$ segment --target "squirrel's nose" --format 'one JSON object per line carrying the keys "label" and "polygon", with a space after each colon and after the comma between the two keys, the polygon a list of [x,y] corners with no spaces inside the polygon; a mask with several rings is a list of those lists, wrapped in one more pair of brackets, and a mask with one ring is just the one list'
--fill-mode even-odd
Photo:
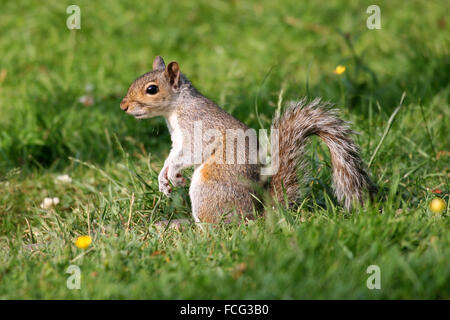
{"label": "squirrel's nose", "polygon": [[124,98],[120,104],[120,108],[124,111],[126,112],[128,109],[129,105],[128,104],[128,100],[127,102]]}

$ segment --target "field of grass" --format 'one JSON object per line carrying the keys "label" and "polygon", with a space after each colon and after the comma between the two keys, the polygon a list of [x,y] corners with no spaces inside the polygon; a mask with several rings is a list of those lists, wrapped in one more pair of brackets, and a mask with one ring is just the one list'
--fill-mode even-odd
{"label": "field of grass", "polygon": [[[2,3],[0,23],[0,299],[160,299],[405,299],[450,299],[450,227],[448,206],[443,213],[433,213],[427,208],[431,198],[442,197],[448,205],[450,146],[448,125],[450,116],[449,1],[376,1],[381,9],[381,30],[369,30],[366,25],[368,1],[167,1],[16,1]],[[267,210],[267,216],[247,224],[200,228],[194,225],[181,232],[174,230],[156,231],[152,224],[162,219],[191,217],[187,188],[178,188],[169,200],[158,191],[157,175],[170,148],[170,138],[163,118],[139,121],[119,110],[119,103],[133,79],[150,70],[154,55],[162,55],[166,61],[178,60],[181,68],[199,90],[249,126],[268,128],[278,104],[305,96],[333,101],[341,110],[342,117],[353,123],[364,159],[381,192],[375,202],[348,214],[335,201],[330,190],[330,161],[327,147],[314,138],[308,156],[313,171],[301,202],[292,209]],[[81,30],[68,30],[66,7],[76,3],[81,9]],[[378,265],[381,273],[381,290],[369,290],[366,285],[369,265]],[[77,265],[81,271],[81,290],[67,289],[68,266]],[[94,242],[85,251],[73,245],[77,236],[90,234]],[[59,197],[60,203],[46,210],[40,207],[45,197]],[[338,64],[347,67],[341,76],[332,72]],[[72,182],[57,182],[57,176],[68,174]],[[93,104],[80,102],[81,97],[91,97]]]}

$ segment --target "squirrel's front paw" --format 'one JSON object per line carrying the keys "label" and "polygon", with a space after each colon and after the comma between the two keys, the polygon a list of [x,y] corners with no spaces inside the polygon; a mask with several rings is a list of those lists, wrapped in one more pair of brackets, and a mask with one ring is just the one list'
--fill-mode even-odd
{"label": "squirrel's front paw", "polygon": [[166,182],[160,182],[159,185],[159,191],[163,193],[164,195],[169,196],[170,196],[172,190],[168,182],[168,180],[166,184]]}
{"label": "squirrel's front paw", "polygon": [[163,168],[163,169],[160,173],[158,179],[159,187],[159,191],[163,193],[165,195],[169,197],[172,191],[172,190],[169,183],[167,172],[168,172],[168,168]]}
{"label": "squirrel's front paw", "polygon": [[168,178],[171,183],[175,186],[184,186],[186,185],[186,181],[180,171],[172,170],[169,167],[168,174]]}

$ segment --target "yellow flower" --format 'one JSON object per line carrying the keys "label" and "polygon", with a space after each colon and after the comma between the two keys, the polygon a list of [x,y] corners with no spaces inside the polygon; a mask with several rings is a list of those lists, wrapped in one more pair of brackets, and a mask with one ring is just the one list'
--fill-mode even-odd
{"label": "yellow flower", "polygon": [[76,239],[75,244],[78,248],[83,249],[85,249],[89,247],[92,242],[92,240],[90,236],[81,236]]}
{"label": "yellow flower", "polygon": [[346,68],[345,66],[339,65],[334,69],[333,73],[339,75],[343,74],[345,72]]}
{"label": "yellow flower", "polygon": [[435,198],[430,202],[429,207],[429,209],[434,213],[439,213],[443,212],[446,207],[446,203],[443,199],[439,198]]}

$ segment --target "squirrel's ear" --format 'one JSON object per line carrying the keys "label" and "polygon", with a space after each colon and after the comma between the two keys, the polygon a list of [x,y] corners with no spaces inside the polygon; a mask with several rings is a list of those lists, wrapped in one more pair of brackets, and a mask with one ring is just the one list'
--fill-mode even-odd
{"label": "squirrel's ear", "polygon": [[174,62],[170,62],[167,67],[165,72],[167,77],[168,78],[170,83],[173,87],[175,89],[177,89],[179,84],[180,72],[179,66],[177,62],[173,61]]}
{"label": "squirrel's ear", "polygon": [[164,70],[165,68],[165,63],[162,57],[160,56],[156,56],[153,62],[153,70]]}

